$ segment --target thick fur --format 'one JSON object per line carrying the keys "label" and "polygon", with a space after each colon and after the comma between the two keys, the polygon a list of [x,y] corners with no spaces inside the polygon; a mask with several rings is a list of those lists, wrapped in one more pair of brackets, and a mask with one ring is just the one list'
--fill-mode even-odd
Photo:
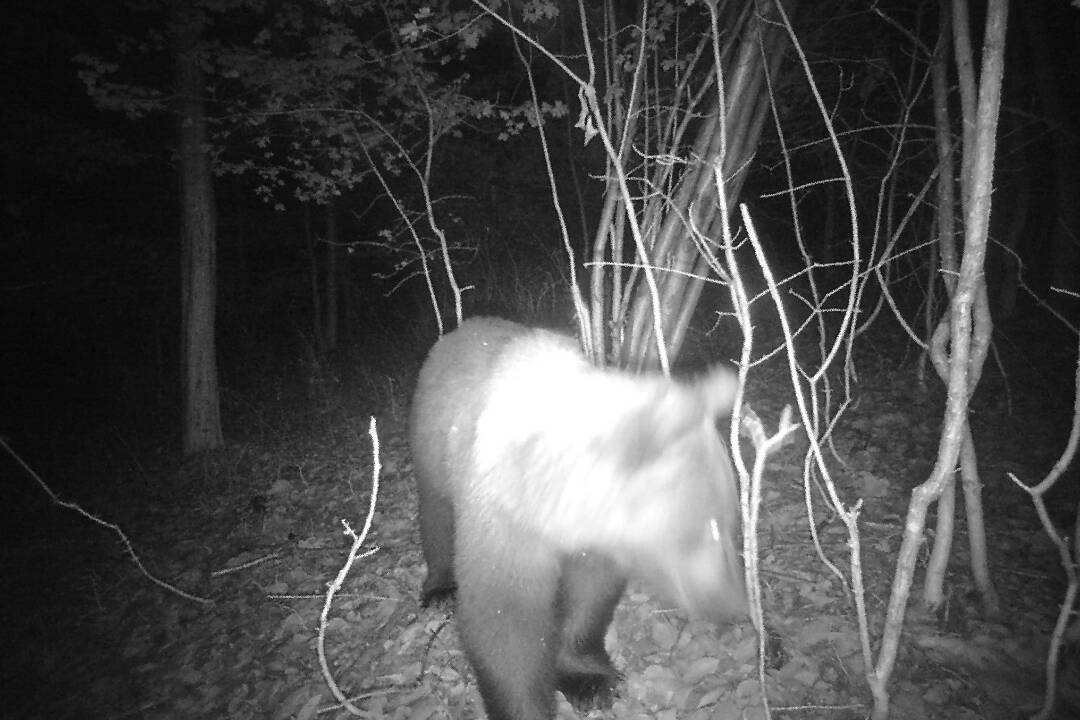
{"label": "thick fur", "polygon": [[746,596],[738,550],[738,502],[730,456],[714,425],[729,409],[736,387],[730,371],[718,370],[690,385],[655,376],[635,376],[589,366],[572,338],[498,319],[476,317],[439,340],[422,368],[412,408],[411,439],[420,500],[421,535],[428,574],[422,591],[425,602],[457,590],[459,635],[475,670],[489,720],[549,720],[555,716],[555,688],[578,700],[609,695],[618,678],[604,647],[604,636],[629,574],[643,576],[661,594],[694,615],[718,619],[746,613]]}

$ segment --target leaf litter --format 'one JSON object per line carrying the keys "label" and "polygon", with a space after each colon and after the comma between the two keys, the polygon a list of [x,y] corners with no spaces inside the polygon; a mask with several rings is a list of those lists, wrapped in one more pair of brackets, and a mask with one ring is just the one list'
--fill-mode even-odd
{"label": "leaf litter", "polygon": [[[203,463],[145,479],[120,502],[99,502],[131,536],[151,568],[191,591],[215,598],[214,606],[204,609],[145,582],[107,536],[50,507],[35,506],[29,514],[38,526],[7,545],[7,564],[23,581],[5,600],[5,615],[22,621],[8,624],[3,675],[10,696],[5,711],[13,717],[214,718],[341,718],[319,670],[314,650],[323,594],[349,547],[339,521],[361,522],[371,482],[366,418],[343,410],[271,439],[236,443]],[[919,613],[914,592],[893,692],[893,718],[1009,718],[1038,701],[1046,639],[1062,588],[1055,556],[1041,535],[1025,497],[1000,477],[1004,466],[1033,476],[1046,460],[1031,451],[1052,448],[1059,432],[1033,425],[1020,407],[1014,417],[991,412],[975,415],[995,578],[1007,611],[1003,620],[982,620],[971,588],[961,523],[949,577],[949,604],[942,617]],[[370,547],[379,551],[359,562],[335,601],[325,632],[334,680],[372,718],[480,718],[482,706],[448,608],[420,609],[417,600],[424,570],[419,548],[407,445],[400,419],[381,422],[385,470]],[[783,664],[768,669],[765,690],[776,717],[862,718],[870,708],[852,605],[840,583],[822,567],[811,544],[802,491],[800,448],[788,448],[769,461],[761,524],[762,591],[767,618],[783,649]],[[559,718],[671,718],[762,717],[756,670],[758,637],[746,623],[721,628],[689,621],[661,607],[646,588],[632,583],[610,630],[607,644],[624,679],[611,708],[580,714],[560,697]],[[863,398],[835,438],[849,465],[837,474],[847,502],[865,499],[860,521],[871,631],[880,631],[910,488],[925,478],[935,450],[939,401],[905,393],[894,383],[859,387]],[[830,559],[847,569],[847,537],[817,498],[815,519]],[[779,376],[758,390],[756,408],[787,403]]]}

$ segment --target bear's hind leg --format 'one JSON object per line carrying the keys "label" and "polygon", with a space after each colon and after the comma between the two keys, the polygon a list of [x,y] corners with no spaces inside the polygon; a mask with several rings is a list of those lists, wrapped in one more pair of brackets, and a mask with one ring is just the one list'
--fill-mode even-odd
{"label": "bear's hind leg", "polygon": [[422,587],[421,604],[425,606],[452,598],[456,589],[453,568],[454,520],[452,500],[446,495],[435,490],[430,480],[424,480],[418,470],[420,503],[419,504],[420,526],[423,554],[427,568],[427,573]]}
{"label": "bear's hind leg", "polygon": [[559,598],[560,645],[556,662],[559,688],[576,707],[585,708],[609,705],[620,677],[605,649],[604,641],[607,629],[612,621],[614,610],[625,589],[626,579],[615,562],[606,556],[592,552],[580,552],[563,558]]}

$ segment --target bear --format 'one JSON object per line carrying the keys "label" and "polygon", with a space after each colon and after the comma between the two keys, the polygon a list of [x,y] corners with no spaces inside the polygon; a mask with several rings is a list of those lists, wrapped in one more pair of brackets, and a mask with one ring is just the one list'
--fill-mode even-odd
{"label": "bear", "polygon": [[556,716],[556,689],[576,704],[608,702],[620,677],[604,647],[605,634],[630,576],[642,577],[665,600],[681,606],[690,616],[722,621],[746,616],[748,606],[740,553],[741,533],[738,493],[731,458],[715,424],[729,414],[738,383],[730,369],[717,368],[695,382],[680,382],[658,375],[636,375],[591,365],[571,337],[497,318],[479,317],[467,320],[435,343],[421,369],[410,413],[410,440],[418,494],[421,541],[427,572],[421,593],[424,604],[457,593],[456,619],[465,654],[474,669],[488,720],[550,720]]}

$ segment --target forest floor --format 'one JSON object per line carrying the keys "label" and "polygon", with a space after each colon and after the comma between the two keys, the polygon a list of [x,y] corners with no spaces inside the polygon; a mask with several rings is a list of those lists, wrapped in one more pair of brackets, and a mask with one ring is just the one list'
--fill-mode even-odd
{"label": "forest floor", "polygon": [[[367,511],[372,477],[371,415],[377,417],[381,484],[366,556],[356,562],[329,610],[324,649],[337,685],[370,718],[479,718],[483,715],[475,683],[447,608],[422,609],[416,602],[424,571],[415,519],[416,501],[404,425],[408,384],[423,355],[417,348],[415,359],[396,365],[402,384],[347,380],[257,402],[230,398],[225,417],[245,418],[230,429],[227,449],[182,467],[111,453],[108,473],[77,466],[65,477],[45,475],[68,499],[123,529],[148,572],[211,603],[192,601],[147,580],[112,531],[53,504],[24,472],[4,459],[5,525],[1,679],[4,718],[348,718],[332,696],[320,670],[317,642],[326,589],[346,560],[350,543],[341,521],[359,531]],[[1063,572],[1025,494],[1008,481],[1006,471],[1035,483],[1064,447],[1072,401],[1073,346],[1034,350],[1021,337],[999,344],[1007,377],[989,363],[983,384],[971,407],[982,476],[991,568],[1004,613],[985,619],[969,573],[966,526],[959,520],[944,609],[933,615],[920,611],[917,600],[930,544],[922,549],[892,689],[892,718],[1014,718],[1040,705],[1048,637],[1064,591]],[[840,582],[821,562],[811,541],[801,480],[805,441],[786,446],[767,463],[760,534],[763,605],[783,652],[766,672],[765,690],[775,718],[864,718],[871,709],[853,605]],[[921,392],[905,348],[881,345],[859,352],[857,398],[835,435],[837,487],[849,507],[861,498],[862,563],[872,639],[879,638],[910,491],[927,477],[935,455],[944,400],[939,382]],[[644,586],[633,583],[617,612],[607,645],[625,678],[612,709],[589,711],[589,718],[765,718],[757,672],[757,637],[749,623],[718,628],[663,610]],[[754,373],[746,394],[767,427],[774,428],[790,391],[781,365]],[[826,556],[847,576],[850,566],[846,532],[814,490],[815,520]],[[1080,718],[1080,643],[1066,650],[1060,678],[1066,698],[1058,717]],[[1076,471],[1054,507],[1076,507]],[[101,437],[87,446],[100,455],[122,444]],[[582,717],[560,699],[560,719]]]}

